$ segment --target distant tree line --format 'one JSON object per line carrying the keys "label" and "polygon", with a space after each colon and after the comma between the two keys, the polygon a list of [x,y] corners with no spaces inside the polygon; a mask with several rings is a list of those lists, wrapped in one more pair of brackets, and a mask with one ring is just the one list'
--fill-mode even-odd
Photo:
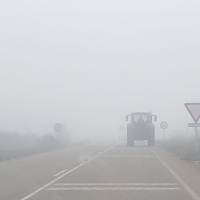
{"label": "distant tree line", "polygon": [[19,131],[0,131],[0,161],[2,161],[19,157],[26,156],[33,154],[36,154],[42,152],[54,150],[67,147],[70,143],[70,133],[67,129],[61,134],[55,133],[53,132],[44,134],[40,136],[34,133],[23,134],[18,132]]}

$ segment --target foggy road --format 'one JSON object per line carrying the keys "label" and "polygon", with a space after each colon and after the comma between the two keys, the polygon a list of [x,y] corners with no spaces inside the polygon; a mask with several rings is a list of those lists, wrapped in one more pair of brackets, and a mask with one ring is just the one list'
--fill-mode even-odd
{"label": "foggy road", "polygon": [[41,200],[74,199],[72,200],[85,199],[89,200],[98,199],[132,199],[145,200],[149,199],[162,200],[174,199],[185,200],[193,199],[198,200],[200,193],[199,187],[200,177],[200,172],[193,169],[187,164],[158,147],[149,147],[145,145],[137,144],[133,147],[128,147],[123,143],[118,142],[114,144],[110,142],[103,144],[97,144],[97,143],[73,147],[66,149],[34,156],[11,161],[0,164],[0,199],[7,200]]}
{"label": "foggy road", "polygon": [[[179,159],[178,156],[192,162],[197,163],[196,167],[200,169],[200,121],[200,96],[199,92],[200,58],[200,0],[187,1],[173,0],[143,0],[125,1],[103,0],[99,1],[85,0],[73,0],[65,1],[61,0],[25,1],[4,0],[0,2],[1,45],[0,74],[0,200],[200,200],[200,173],[192,164]],[[155,146],[155,140],[160,141],[160,146]],[[128,147],[125,141],[119,141],[127,137]],[[32,154],[52,150],[49,152],[33,155]],[[177,155],[167,152],[164,148],[168,149]],[[149,146],[142,142],[136,142],[146,140]]]}

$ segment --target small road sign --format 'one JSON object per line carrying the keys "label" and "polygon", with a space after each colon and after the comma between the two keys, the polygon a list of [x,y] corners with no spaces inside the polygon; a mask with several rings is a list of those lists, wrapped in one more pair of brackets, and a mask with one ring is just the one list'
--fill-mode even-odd
{"label": "small road sign", "polygon": [[168,125],[168,123],[164,121],[162,122],[161,122],[160,126],[163,130],[163,140],[165,140],[165,129],[167,129]]}
{"label": "small road sign", "polygon": [[188,127],[200,127],[200,123],[190,123],[189,122]]}
{"label": "small road sign", "polygon": [[160,127],[163,129],[167,129],[168,127],[168,123],[164,121],[162,123],[161,121]]}
{"label": "small road sign", "polygon": [[59,123],[56,123],[53,128],[54,128],[55,131],[59,133],[60,132],[63,130],[63,125]]}
{"label": "small road sign", "polygon": [[186,108],[190,114],[196,124],[200,118],[200,103],[186,103],[184,104]]}

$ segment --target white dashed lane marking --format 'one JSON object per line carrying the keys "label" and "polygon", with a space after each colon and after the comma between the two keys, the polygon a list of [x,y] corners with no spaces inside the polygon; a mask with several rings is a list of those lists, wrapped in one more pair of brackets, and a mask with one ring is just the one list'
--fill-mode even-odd
{"label": "white dashed lane marking", "polygon": [[68,187],[64,188],[65,187],[61,188],[49,188],[45,190],[52,191],[61,191],[65,190],[78,191],[84,190],[88,191],[95,190],[152,190],[150,191],[155,190],[155,191],[158,190],[182,190],[178,187]]}
{"label": "white dashed lane marking", "polygon": [[175,183],[58,183],[54,184],[54,186],[177,186],[177,184]]}
{"label": "white dashed lane marking", "polygon": [[181,190],[177,185],[176,183],[56,183],[58,184],[54,184],[54,187],[48,188],[45,190],[52,191],[62,191],[67,190],[76,191],[80,191],[84,190],[87,191],[98,190],[96,191],[103,190]]}
{"label": "white dashed lane marking", "polygon": [[68,170],[62,170],[62,171],[54,175],[54,177],[58,176],[67,171]]}
{"label": "white dashed lane marking", "polygon": [[49,187],[49,186],[53,184],[62,178],[73,172],[81,167],[87,163],[90,162],[96,158],[100,156],[100,155],[105,153],[116,146],[117,145],[119,144],[119,142],[117,143],[104,151],[101,153],[97,155],[91,159],[87,162],[81,164],[66,172],[57,177],[53,180],[41,187],[36,190],[28,195],[22,198],[21,200],[27,200],[34,196],[40,192],[44,190]]}

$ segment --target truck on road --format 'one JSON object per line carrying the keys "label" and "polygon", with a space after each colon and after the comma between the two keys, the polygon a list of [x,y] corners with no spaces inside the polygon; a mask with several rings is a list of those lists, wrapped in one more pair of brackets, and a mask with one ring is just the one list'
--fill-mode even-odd
{"label": "truck on road", "polygon": [[132,112],[128,115],[126,115],[126,121],[128,121],[128,118],[131,117],[131,120],[129,124],[127,124],[127,146],[134,146],[134,141],[142,141],[147,140],[148,146],[155,146],[155,127],[153,123],[152,122],[154,117],[154,121],[157,121],[157,116],[151,114],[153,113],[149,112]]}

